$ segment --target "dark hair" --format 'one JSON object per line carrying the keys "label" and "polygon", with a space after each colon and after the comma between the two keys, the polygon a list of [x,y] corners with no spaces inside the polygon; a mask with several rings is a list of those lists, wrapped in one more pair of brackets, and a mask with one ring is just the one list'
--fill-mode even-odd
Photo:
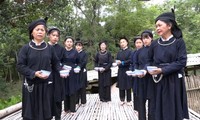
{"label": "dark hair", "polygon": [[142,42],[141,36],[135,36],[133,39],[134,44],[139,38]]}
{"label": "dark hair", "polygon": [[76,39],[75,45],[83,46],[83,42],[79,39]]}
{"label": "dark hair", "polygon": [[129,40],[124,36],[119,38],[119,43],[121,39],[122,39],[126,40],[129,45]]}
{"label": "dark hair", "polygon": [[141,35],[141,39],[150,37],[151,38],[153,39],[153,36],[152,31],[148,30],[146,30],[142,32]]}
{"label": "dark hair", "polygon": [[50,35],[52,32],[57,31],[60,37],[60,30],[58,28],[54,27],[52,28],[50,28],[47,33],[47,35]]}
{"label": "dark hair", "polygon": [[68,39],[72,39],[72,40],[74,44],[74,38],[71,36],[66,36],[64,40],[64,42]]}
{"label": "dark hair", "polygon": [[108,46],[107,41],[103,40],[105,41],[100,41],[98,45],[100,49],[101,44],[103,43],[107,46]]}

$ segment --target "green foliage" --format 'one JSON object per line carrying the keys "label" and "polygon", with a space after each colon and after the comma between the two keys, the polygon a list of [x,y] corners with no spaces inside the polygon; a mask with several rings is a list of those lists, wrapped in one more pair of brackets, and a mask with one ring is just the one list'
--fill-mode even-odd
{"label": "green foliage", "polygon": [[1,95],[0,102],[0,109],[3,109],[14,104],[21,102],[21,81],[19,82],[5,83],[2,79],[1,77],[0,82],[0,97]]}
{"label": "green foliage", "polygon": [[0,99],[0,109],[3,109],[10,106],[15,104],[21,102],[21,100],[22,100],[20,95],[18,96],[12,96],[8,99],[4,100],[5,99]]}

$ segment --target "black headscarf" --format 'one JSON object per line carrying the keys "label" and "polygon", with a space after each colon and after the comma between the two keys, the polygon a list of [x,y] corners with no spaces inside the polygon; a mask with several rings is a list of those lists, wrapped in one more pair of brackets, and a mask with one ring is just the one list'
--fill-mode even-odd
{"label": "black headscarf", "polygon": [[47,26],[46,25],[47,18],[43,19],[39,19],[34,21],[30,23],[28,28],[29,32],[29,37],[31,41],[33,39],[32,32],[34,28],[38,25],[44,25],[46,30]]}
{"label": "black headscarf", "polygon": [[160,15],[155,19],[155,23],[159,20],[160,20],[166,23],[171,23],[172,25],[171,31],[174,37],[178,39],[178,38],[182,38],[182,32],[180,28],[179,28],[175,19],[175,16],[174,11],[172,8],[172,12],[169,12],[163,13]]}

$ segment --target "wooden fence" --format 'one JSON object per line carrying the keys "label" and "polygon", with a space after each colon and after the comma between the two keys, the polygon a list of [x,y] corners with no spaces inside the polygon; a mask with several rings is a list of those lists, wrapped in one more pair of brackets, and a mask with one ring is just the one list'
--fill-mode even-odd
{"label": "wooden fence", "polygon": [[190,75],[192,76],[187,76],[185,80],[186,87],[188,100],[188,107],[193,110],[200,114],[200,75],[196,76],[194,75]]}

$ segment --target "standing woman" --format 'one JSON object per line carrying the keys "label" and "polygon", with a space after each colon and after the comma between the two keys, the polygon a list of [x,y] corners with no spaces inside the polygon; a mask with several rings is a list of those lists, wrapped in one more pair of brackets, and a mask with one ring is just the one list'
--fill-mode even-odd
{"label": "standing woman", "polygon": [[81,101],[82,106],[85,106],[86,102],[86,95],[87,79],[87,69],[86,71],[87,60],[88,56],[87,58],[87,54],[83,49],[83,43],[81,41],[77,41],[75,44],[75,47],[78,53],[80,62],[80,66],[81,70],[78,77],[78,82],[79,86],[78,91],[78,95],[77,97],[78,101],[77,101],[79,105],[79,98]]}
{"label": "standing woman", "polygon": [[119,42],[121,50],[117,53],[116,61],[118,65],[119,69],[118,69],[117,86],[119,89],[119,94],[121,102],[120,104],[123,105],[125,104],[125,95],[126,97],[127,105],[131,105],[131,95],[132,81],[130,76],[127,76],[126,71],[128,71],[130,67],[131,63],[131,56],[132,52],[130,48],[128,46],[128,39],[125,37],[121,38],[120,38]]}
{"label": "standing woman", "polygon": [[69,36],[65,38],[64,42],[65,50],[65,54],[62,63],[64,65],[71,66],[72,68],[70,72],[68,77],[65,79],[64,80],[65,92],[64,109],[65,113],[70,112],[71,112],[72,115],[75,114],[76,99],[78,87],[78,74],[74,72],[75,67],[76,68],[80,68],[79,65],[78,53],[73,47],[74,43],[74,39],[71,37]]}
{"label": "standing woman", "polygon": [[[148,74],[144,73],[147,75],[140,77],[142,76],[137,76],[139,77],[134,79],[137,79],[137,85],[136,83],[137,89],[136,87],[137,104],[137,109],[139,114],[138,118],[140,119],[138,120],[146,120],[146,102],[148,98],[148,120],[155,120],[151,118],[153,117],[152,113],[151,102],[152,102],[150,98],[149,100],[148,93],[150,92],[152,95],[152,93],[153,92],[148,91],[149,83],[149,81],[152,82],[152,77]],[[146,65],[148,61],[148,56],[149,48],[153,39],[153,35],[151,31],[150,30],[146,30],[142,32],[141,37],[144,46],[140,49],[137,52],[135,56],[135,69],[142,70],[146,71]]]}
{"label": "standing woman", "polygon": [[[137,53],[139,49],[143,47],[143,42],[141,38],[141,36],[135,36],[133,40],[135,49],[132,53],[131,60],[132,67],[132,71],[136,70],[135,69],[136,54]],[[138,110],[138,103],[136,102],[138,102],[137,98],[138,100],[137,95],[137,78],[135,77],[132,78],[133,82],[133,87],[132,85],[133,93],[133,100],[134,98],[133,102],[134,106],[134,110]]]}
{"label": "standing woman", "polygon": [[[44,39],[46,35],[46,21],[42,19],[38,19],[40,20],[33,21],[29,26],[29,30],[30,42],[21,48],[18,57],[17,69],[24,77],[23,81],[22,96],[22,114],[23,120],[50,120],[52,117],[52,95],[53,79],[52,74],[49,75],[45,73],[47,73],[51,72],[53,68],[59,69],[59,62],[53,47],[49,45],[44,40]],[[42,70],[46,70],[44,72],[40,71]]]}
{"label": "standing woman", "polygon": [[99,93],[100,101],[105,102],[111,101],[111,69],[110,69],[112,65],[112,60],[113,62],[111,54],[107,49],[107,42],[103,41],[99,43],[99,49],[100,49],[98,53],[97,53],[94,61],[95,63],[95,67],[101,67],[103,68],[99,69],[98,73]]}
{"label": "standing woman", "polygon": [[[61,119],[62,103],[63,99],[64,101],[64,85],[63,87],[64,83],[63,78],[61,78],[59,72],[55,70],[54,70],[52,74],[53,76],[53,81],[54,79],[53,83],[54,87],[53,85],[53,94],[54,92],[53,101],[53,105],[54,103],[53,110],[53,115],[55,116],[55,120],[59,120]],[[62,59],[64,55],[64,48],[58,44],[58,43],[60,36],[60,30],[58,28],[54,27],[49,29],[47,34],[49,39],[49,40],[48,44],[52,46],[55,50],[57,56],[60,62],[61,60],[62,62]]]}
{"label": "standing woman", "polygon": [[155,89],[155,104],[156,102],[155,111],[155,119],[153,120],[183,120],[184,118],[189,119],[187,102],[187,98],[184,77],[184,69],[186,65],[187,60],[187,56],[185,43],[182,36],[182,32],[180,28],[178,26],[175,20],[175,16],[174,12],[169,12],[161,14],[155,19],[156,29],[157,34],[161,37],[159,39],[153,42],[149,50],[149,61],[150,65],[157,66],[158,68],[150,72],[149,72],[153,77],[156,86]]}

